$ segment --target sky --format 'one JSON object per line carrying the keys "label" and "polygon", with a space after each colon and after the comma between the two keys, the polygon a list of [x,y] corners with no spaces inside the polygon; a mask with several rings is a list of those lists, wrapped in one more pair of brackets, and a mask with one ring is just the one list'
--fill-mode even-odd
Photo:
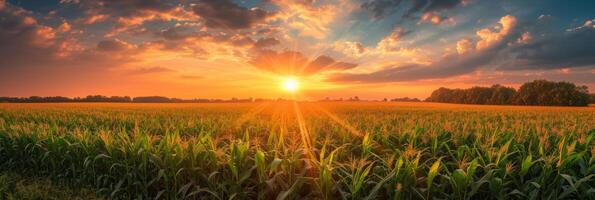
{"label": "sky", "polygon": [[[357,96],[361,99],[374,99],[404,97],[426,98],[438,87],[464,88],[497,84],[514,87],[536,79],[571,82],[588,86],[591,92],[595,90],[595,0],[560,1],[556,0],[320,0],[172,0],[0,0],[0,96],[84,96],[92,94],[127,96],[157,95],[181,98],[282,98],[290,96],[302,99],[343,98]],[[290,79],[299,82],[299,91],[291,92],[283,89],[284,81]]]}

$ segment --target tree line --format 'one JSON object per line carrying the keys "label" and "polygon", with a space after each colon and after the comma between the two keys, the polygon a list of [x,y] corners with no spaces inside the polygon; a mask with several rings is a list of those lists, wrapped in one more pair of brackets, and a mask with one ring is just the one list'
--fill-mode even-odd
{"label": "tree line", "polygon": [[[504,105],[532,105],[555,106],[588,106],[589,103],[595,104],[595,94],[589,94],[587,86],[576,86],[575,84],[567,82],[553,82],[545,80],[536,80],[523,84],[517,91],[513,88],[499,85],[494,85],[490,87],[474,87],[467,89],[451,89],[442,87],[434,91],[425,101],[430,102],[456,103],[469,104]],[[170,98],[162,96],[144,96],[132,98],[128,96],[114,96],[90,95],[85,97],[76,97],[72,98],[59,96],[41,97],[42,96],[20,97],[0,97],[0,102],[11,103],[32,103],[55,102],[120,102],[143,103],[208,103],[231,102],[251,102],[274,101],[274,99],[249,98],[245,99],[233,98],[225,100],[221,99],[188,99]],[[333,99],[327,98],[319,101],[361,101],[357,95],[348,99]],[[401,98],[389,99],[393,101],[417,102],[421,100],[415,98],[406,98]],[[386,97],[383,101],[390,101]],[[285,99],[277,99],[276,101],[282,101]]]}
{"label": "tree line", "polygon": [[119,102],[124,103],[128,102],[133,103],[207,103],[230,102],[250,102],[273,101],[269,99],[249,98],[245,99],[233,98],[225,100],[223,99],[188,99],[170,98],[162,96],[146,96],[136,97],[132,98],[128,96],[112,96],[94,95],[90,95],[85,97],[76,97],[72,98],[60,96],[40,97],[42,96],[20,97],[0,97],[0,102],[9,103],[43,103],[76,102]]}
{"label": "tree line", "polygon": [[529,105],[552,106],[588,106],[589,103],[595,103],[595,94],[589,94],[587,86],[578,86],[569,82],[555,82],[544,80],[535,80],[531,82],[525,83],[517,90],[513,88],[499,85],[494,85],[490,87],[474,87],[467,89],[451,89],[442,87],[432,92],[431,96],[425,100],[429,102],[458,103],[465,104],[507,105]]}

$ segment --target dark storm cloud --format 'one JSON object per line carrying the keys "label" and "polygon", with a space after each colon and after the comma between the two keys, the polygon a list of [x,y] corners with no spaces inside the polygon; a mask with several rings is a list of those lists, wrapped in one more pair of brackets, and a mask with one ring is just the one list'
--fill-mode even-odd
{"label": "dark storm cloud", "polygon": [[565,33],[541,39],[522,45],[511,48],[509,52],[511,62],[503,64],[501,68],[505,70],[543,69],[553,69],[581,67],[595,66],[595,28],[590,27],[567,31]]}
{"label": "dark storm cloud", "polygon": [[285,75],[304,75],[306,76],[315,74],[324,71],[344,70],[353,68],[357,66],[357,64],[336,61],[332,58],[324,55],[320,56],[313,60],[306,58],[302,53],[293,51],[276,52],[271,50],[262,50],[249,63],[260,69],[270,71],[274,73]]}
{"label": "dark storm cloud", "polygon": [[262,9],[256,8],[251,8],[251,9],[242,7],[229,0],[201,0],[192,6],[194,13],[202,18],[206,21],[206,26],[212,28],[233,29],[231,30],[250,28],[257,24],[264,22],[272,14]]}
{"label": "dark storm cloud", "polygon": [[361,7],[370,11],[374,18],[379,19],[383,18],[384,16],[393,11],[399,7],[409,6],[403,17],[412,17],[417,14],[429,12],[440,11],[453,8],[465,1],[463,0],[368,0],[362,3]]}

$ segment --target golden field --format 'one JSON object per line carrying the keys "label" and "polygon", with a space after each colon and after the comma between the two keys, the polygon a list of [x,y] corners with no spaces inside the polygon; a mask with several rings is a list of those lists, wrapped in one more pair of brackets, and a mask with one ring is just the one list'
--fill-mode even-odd
{"label": "golden field", "polygon": [[78,103],[0,104],[0,169],[34,177],[46,177],[67,182],[73,187],[93,188],[100,196],[118,199],[146,198],[169,199],[479,199],[592,199],[595,194],[595,145],[595,107],[552,107],[484,106],[429,103],[365,102],[303,102],[282,101],[276,102],[192,104]]}

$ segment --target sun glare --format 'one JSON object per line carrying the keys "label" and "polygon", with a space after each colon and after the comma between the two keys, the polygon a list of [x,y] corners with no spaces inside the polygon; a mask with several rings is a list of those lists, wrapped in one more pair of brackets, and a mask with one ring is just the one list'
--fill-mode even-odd
{"label": "sun glare", "polygon": [[283,87],[286,91],[293,92],[297,91],[299,88],[299,83],[297,79],[293,78],[288,78],[283,81]]}

